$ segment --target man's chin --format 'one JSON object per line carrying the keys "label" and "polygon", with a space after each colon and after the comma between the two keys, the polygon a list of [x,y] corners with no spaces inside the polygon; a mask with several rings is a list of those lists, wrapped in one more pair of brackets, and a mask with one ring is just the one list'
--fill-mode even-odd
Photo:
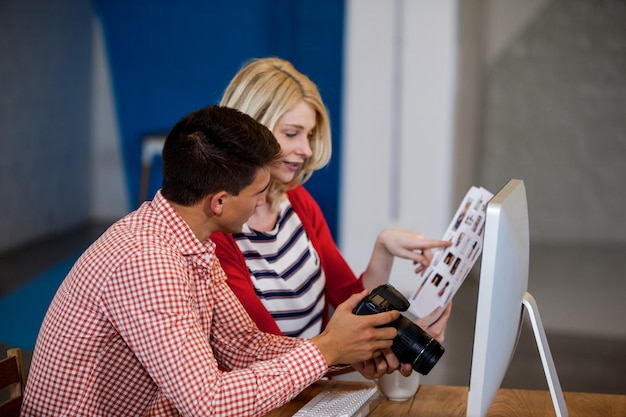
{"label": "man's chin", "polygon": [[236,228],[233,228],[233,230],[230,230],[229,233],[233,234],[237,234],[242,232],[243,230],[243,224]]}

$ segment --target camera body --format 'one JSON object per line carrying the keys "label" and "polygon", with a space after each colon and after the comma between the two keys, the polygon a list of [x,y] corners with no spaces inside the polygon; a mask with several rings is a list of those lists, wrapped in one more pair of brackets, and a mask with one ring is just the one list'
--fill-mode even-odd
{"label": "camera body", "polygon": [[[400,317],[386,326],[395,327],[398,333],[393,342],[392,350],[401,362],[412,364],[413,369],[423,375],[427,375],[445,351],[441,344],[417,325],[401,314]],[[408,301],[399,291],[389,284],[383,284],[372,290],[368,296],[361,301],[354,311],[356,315],[370,315],[393,310],[406,311],[410,305]]]}

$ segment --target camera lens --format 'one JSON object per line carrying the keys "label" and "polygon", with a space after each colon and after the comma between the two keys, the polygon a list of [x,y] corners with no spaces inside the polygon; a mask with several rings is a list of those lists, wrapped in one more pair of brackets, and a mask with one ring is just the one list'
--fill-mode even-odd
{"label": "camera lens", "polygon": [[[416,372],[427,375],[443,354],[445,350],[440,343],[414,323],[402,315],[398,319],[384,326],[396,327],[397,335],[392,344],[392,351],[402,363],[410,363]],[[389,284],[383,284],[372,290],[369,296],[363,299],[355,309],[355,314],[362,315],[374,314],[391,310],[406,311],[409,306],[408,300],[399,292]]]}
{"label": "camera lens", "polygon": [[426,332],[419,327],[404,316],[401,316],[391,324],[396,328],[398,334],[393,343],[392,350],[401,362],[406,363],[411,363],[415,371],[423,375],[427,375],[443,354],[445,350],[441,344]]}

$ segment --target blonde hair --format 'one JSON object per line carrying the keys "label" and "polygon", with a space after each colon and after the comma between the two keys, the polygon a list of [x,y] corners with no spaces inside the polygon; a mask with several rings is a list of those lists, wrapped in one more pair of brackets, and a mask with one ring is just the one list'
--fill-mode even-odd
{"label": "blonde hair", "polygon": [[303,163],[290,184],[285,184],[275,181],[271,185],[268,194],[268,200],[274,207],[284,199],[286,191],[306,182],[315,171],[325,166],[330,160],[332,149],[329,115],[316,85],[305,75],[296,70],[291,63],[283,59],[270,57],[270,58],[253,59],[244,65],[231,81],[224,92],[220,105],[234,108],[249,115],[272,131],[280,117],[292,109],[301,101],[310,105],[316,113],[316,125],[310,140],[312,155],[309,159]]}

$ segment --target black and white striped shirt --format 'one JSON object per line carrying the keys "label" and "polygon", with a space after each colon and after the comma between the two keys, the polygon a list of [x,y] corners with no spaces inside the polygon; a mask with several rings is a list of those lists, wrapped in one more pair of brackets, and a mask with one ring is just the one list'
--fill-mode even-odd
{"label": "black and white striped shirt", "polygon": [[233,235],[245,259],[257,295],[275,320],[278,326],[285,335],[301,337],[312,337],[321,333],[323,311],[325,302],[324,292],[325,278],[318,256],[305,231],[300,219],[293,209],[289,201],[285,200],[280,207],[277,223],[272,231],[265,232],[255,231],[245,224],[242,233]]}

